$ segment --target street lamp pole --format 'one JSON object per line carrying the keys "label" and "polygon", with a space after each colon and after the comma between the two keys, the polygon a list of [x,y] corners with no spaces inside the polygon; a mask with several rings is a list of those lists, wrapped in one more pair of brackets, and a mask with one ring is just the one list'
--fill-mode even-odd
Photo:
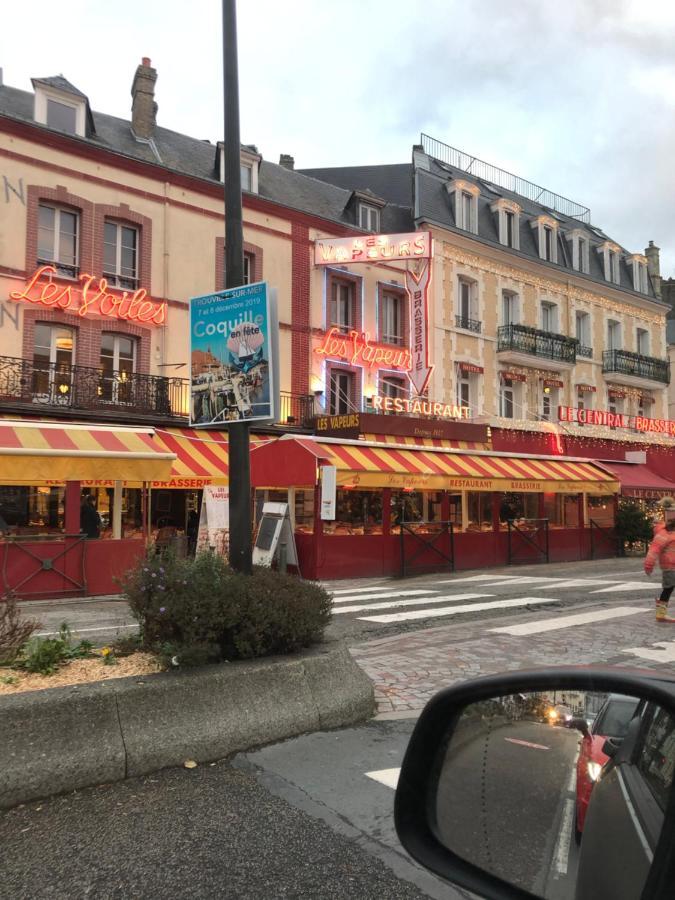
{"label": "street lamp pole", "polygon": [[[241,194],[239,104],[236,20],[236,0],[222,0],[223,35],[224,127],[225,260],[226,288],[242,287],[244,281],[242,201]],[[229,425],[229,560],[232,568],[245,574],[252,574],[252,534],[249,441],[249,425],[243,421]]]}

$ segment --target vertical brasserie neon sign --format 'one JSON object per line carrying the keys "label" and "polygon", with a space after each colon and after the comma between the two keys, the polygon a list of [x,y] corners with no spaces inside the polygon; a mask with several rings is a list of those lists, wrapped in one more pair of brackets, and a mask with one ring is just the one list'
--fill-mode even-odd
{"label": "vertical brasserie neon sign", "polygon": [[407,374],[417,394],[423,395],[434,367],[429,363],[429,335],[428,294],[431,281],[431,263],[433,248],[431,232],[415,232],[413,233],[360,237],[316,239],[314,265],[325,266],[354,263],[369,263],[403,261],[410,263],[404,275],[410,302],[411,365]]}

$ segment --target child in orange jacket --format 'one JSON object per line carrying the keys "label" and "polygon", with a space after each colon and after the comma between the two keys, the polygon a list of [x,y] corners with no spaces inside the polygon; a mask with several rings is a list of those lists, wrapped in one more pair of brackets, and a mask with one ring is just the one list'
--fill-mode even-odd
{"label": "child in orange jacket", "polygon": [[655,536],[649,548],[644,567],[646,574],[651,575],[657,561],[662,571],[662,591],[660,597],[656,601],[656,618],[658,623],[675,623],[675,619],[667,616],[669,600],[675,586],[675,520],[670,520]]}

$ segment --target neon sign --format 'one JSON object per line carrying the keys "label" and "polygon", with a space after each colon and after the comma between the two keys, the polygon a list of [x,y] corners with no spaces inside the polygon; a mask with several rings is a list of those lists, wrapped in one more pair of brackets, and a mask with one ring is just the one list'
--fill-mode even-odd
{"label": "neon sign", "polygon": [[368,332],[360,333],[354,330],[346,334],[342,332],[336,327],[332,327],[324,333],[321,345],[314,350],[318,355],[336,359],[344,360],[351,365],[361,365],[370,368],[384,367],[409,371],[412,365],[412,357],[409,349],[401,347],[391,347],[371,343]]}
{"label": "neon sign", "polygon": [[432,239],[430,231],[387,235],[375,235],[341,238],[316,239],[314,265],[329,265],[362,262],[387,262],[396,260],[427,259],[431,258],[432,248]]}
{"label": "neon sign", "polygon": [[109,293],[107,278],[102,277],[96,281],[96,275],[82,274],[79,279],[80,284],[58,284],[52,281],[50,277],[57,274],[54,266],[46,265],[39,268],[26,283],[23,290],[11,291],[9,295],[13,301],[26,301],[33,304],[69,311],[83,318],[90,315],[154,325],[163,325],[166,319],[166,302],[159,303],[146,299],[148,290],[141,288],[131,293],[113,288],[117,293]]}
{"label": "neon sign", "polygon": [[675,421],[659,419],[654,419],[638,415],[632,416],[621,413],[614,413],[604,410],[588,409],[560,406],[558,412],[559,421],[588,425],[598,425],[613,428],[631,429],[646,434],[651,433],[664,434],[675,438]]}
{"label": "neon sign", "polygon": [[415,398],[411,399],[376,395],[372,399],[373,410],[391,413],[399,412],[414,415],[430,416],[442,418],[469,419],[469,408],[461,405],[444,403]]}

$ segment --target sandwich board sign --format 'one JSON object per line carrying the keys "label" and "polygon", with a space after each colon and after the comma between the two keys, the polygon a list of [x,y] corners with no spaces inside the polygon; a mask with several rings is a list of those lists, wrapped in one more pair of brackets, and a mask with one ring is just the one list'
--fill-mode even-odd
{"label": "sandwich board sign", "polygon": [[273,561],[279,556],[279,551],[282,544],[286,544],[286,560],[288,564],[298,566],[297,552],[287,503],[266,502],[263,507],[262,515],[256,536],[252,559],[253,565],[271,566]]}

